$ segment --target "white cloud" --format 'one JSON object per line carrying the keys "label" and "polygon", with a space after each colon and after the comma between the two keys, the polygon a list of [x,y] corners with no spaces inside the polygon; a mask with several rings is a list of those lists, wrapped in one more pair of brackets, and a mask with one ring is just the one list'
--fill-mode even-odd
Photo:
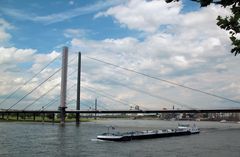
{"label": "white cloud", "polygon": [[60,55],[60,53],[55,51],[50,52],[52,53],[44,54],[37,54],[34,56],[35,60],[35,63],[37,63],[41,64],[49,62],[54,59]]}
{"label": "white cloud", "polygon": [[184,67],[183,68],[188,66],[189,64],[187,60],[186,60],[184,56],[175,56],[171,58],[170,61],[174,64],[175,64],[180,67]]}
{"label": "white cloud", "polygon": [[[235,59],[231,61],[225,59],[227,49],[219,49],[218,55],[215,55],[215,46],[204,46],[206,41],[198,42],[199,46],[203,46],[202,53],[198,54],[198,58],[191,54],[193,52],[197,52],[199,48],[195,46],[195,42],[189,40],[187,45],[181,44],[182,40],[176,36],[165,38],[156,38],[160,35],[153,35],[142,41],[133,38],[111,39],[107,39],[100,41],[77,39],[73,39],[72,42],[73,49],[80,49],[88,55],[125,67],[163,78],[169,79],[175,82],[206,91],[233,98],[240,93],[225,95],[227,91],[221,92],[216,88],[220,85],[227,86],[229,82],[236,82],[233,78],[238,77],[238,73],[235,72],[237,63],[238,61]],[[157,109],[158,105],[157,101],[164,106],[169,106],[171,103],[140,94],[128,89],[117,88],[109,83],[105,84],[103,80],[112,80],[119,81],[126,85],[135,86],[151,93],[171,99],[174,97],[175,101],[184,102],[190,106],[200,107],[199,105],[204,104],[205,108],[210,103],[222,103],[214,98],[190,92],[180,88],[180,89],[157,81],[124,71],[118,69],[106,68],[109,66],[85,59],[84,58],[85,71],[84,78],[94,85],[103,86],[108,86],[107,93],[113,93],[118,98],[125,98],[130,102],[134,102],[138,101],[139,103],[146,104],[155,100],[155,105],[151,106]],[[219,62],[226,65],[225,71],[219,72]],[[174,45],[181,45],[180,50],[178,46],[172,46],[173,37],[174,39]],[[212,41],[214,45],[219,42],[214,41],[210,37],[209,41]],[[234,76],[234,77],[224,77],[221,75]],[[212,56],[217,56],[218,59],[212,58]],[[171,49],[169,51],[166,47]],[[231,63],[234,65],[227,65]],[[211,42],[207,43],[211,45]],[[130,97],[126,97],[127,94]],[[216,68],[211,67],[216,66]]]}
{"label": "white cloud", "polygon": [[5,20],[1,18],[0,19],[0,46],[2,43],[6,43],[11,37],[11,35],[6,31],[13,28],[13,26],[11,25]]}
{"label": "white cloud", "polygon": [[8,41],[11,37],[11,35],[4,30],[2,29],[0,29],[0,42],[4,42]]}
{"label": "white cloud", "polygon": [[[139,1],[133,0],[111,8],[99,15],[113,16],[121,25],[125,25],[131,29],[148,32],[143,39],[138,39],[134,37],[113,38],[109,38],[101,40],[90,40],[77,35],[82,33],[80,29],[68,29],[64,32],[65,37],[72,38],[70,45],[70,49],[75,52],[80,51],[83,53],[82,58],[82,85],[92,87],[113,95],[115,99],[120,99],[133,104],[138,104],[153,109],[158,109],[164,107],[171,108],[174,104],[176,108],[187,105],[198,108],[232,107],[236,107],[237,105],[218,99],[177,87],[149,78],[100,63],[86,58],[86,55],[145,73],[154,76],[173,81],[177,83],[230,98],[240,100],[240,94],[239,87],[238,58],[233,56],[229,53],[230,49],[230,43],[227,33],[217,27],[215,21],[217,15],[223,13],[224,9],[213,5],[199,10],[188,13],[181,13],[182,3],[176,3],[166,4],[161,1]],[[32,60],[32,64],[27,70],[31,72],[39,70],[41,66],[48,62],[59,54],[58,52],[53,52],[49,54],[40,54],[32,50],[24,50],[19,51],[27,54],[24,58],[15,58],[16,63]],[[2,77],[0,83],[0,87],[2,91],[10,91],[10,87],[19,85],[26,80],[27,76],[20,75],[16,72],[6,72],[4,68],[1,73],[7,74]],[[130,108],[125,105],[120,104],[98,95],[83,88],[81,96],[86,99],[93,99],[97,97],[106,104],[115,109]],[[59,67],[59,65],[47,69],[34,83],[25,88],[25,92],[29,91],[38,83]],[[51,86],[59,81],[59,75],[43,86],[39,92],[33,93],[35,98],[48,90]],[[12,51],[12,55],[17,54],[18,48],[2,48],[2,51]],[[0,62],[8,64],[11,57],[4,54]],[[69,77],[69,84],[74,84],[77,76]],[[77,69],[76,62],[69,67],[69,72]],[[151,94],[150,95],[144,94],[133,89],[138,89]],[[74,88],[70,93],[70,97],[72,98],[76,89]],[[163,32],[160,25],[168,25]],[[161,98],[169,99],[179,103],[163,100]],[[56,90],[51,96],[56,96],[58,91]],[[70,59],[76,54],[71,54]],[[10,85],[10,80],[15,80]],[[160,14],[164,11],[164,15]]]}
{"label": "white cloud", "polygon": [[167,3],[163,0],[154,0],[150,1],[140,0],[131,0],[126,3],[116,6],[111,7],[107,11],[101,12],[95,15],[95,19],[102,16],[112,16],[119,23],[124,26],[126,26],[130,29],[142,31],[152,33],[159,31],[160,26],[163,26],[163,30],[176,26],[176,29],[173,30],[172,33],[176,33],[183,30],[178,30],[178,27],[182,27],[186,28],[185,33],[189,34],[189,38],[191,33],[196,33],[187,30],[188,28],[193,27],[197,30],[204,30],[202,35],[209,32],[206,30],[216,28],[216,24],[215,26],[217,16],[220,15],[224,16],[230,14],[230,10],[228,8],[224,8],[216,5],[211,5],[207,7],[202,8],[198,11],[194,11],[186,13],[181,13],[182,7],[183,9],[183,4],[180,2]]}
{"label": "white cloud", "polygon": [[[35,54],[32,59],[34,60],[32,60],[33,62],[31,68],[29,68],[29,72],[30,71],[34,73],[39,71],[44,67],[42,66],[46,65],[55,59],[56,59],[55,64],[59,56],[59,60],[61,58],[60,53],[55,51],[50,52],[52,53],[44,54]],[[53,68],[48,68],[43,71],[41,78],[45,78],[49,76],[49,74],[53,73],[56,69],[57,68],[58,68],[60,67],[57,67]]]}
{"label": "white cloud", "polygon": [[[52,64],[38,75],[38,77],[33,79],[32,81],[25,85],[24,84],[54,58],[60,54],[54,51],[48,54],[43,54],[39,53],[34,49],[20,49],[13,47],[10,48],[0,47],[0,71],[2,74],[0,80],[0,88],[2,97],[0,99],[1,102],[5,98],[4,95],[7,96],[17,89],[17,88],[21,87],[16,94],[9,99],[3,104],[2,103],[1,107],[6,107],[16,102],[27,93],[29,92],[47,78],[54,72],[59,68],[59,64],[56,62]],[[24,105],[29,104],[36,98],[37,98],[43,94],[51,88],[56,84],[60,82],[60,73],[59,73],[41,86],[40,88],[35,91],[30,95],[22,102],[17,105],[16,104],[16,108],[22,108]],[[49,98],[54,98],[59,92],[58,87],[52,92],[46,96],[44,102],[48,102]]]}
{"label": "white cloud", "polygon": [[0,27],[3,29],[8,29],[13,27],[5,20],[1,18],[0,19]]}
{"label": "white cloud", "polygon": [[37,50],[29,49],[18,49],[14,47],[8,48],[0,47],[0,56],[1,54],[0,61],[0,65],[3,64],[14,64],[22,62],[24,62],[28,61],[32,59],[33,55],[36,51]]}
{"label": "white cloud", "polygon": [[[220,14],[228,14],[229,12],[223,8],[213,5],[206,8],[202,8],[198,11],[182,14],[179,10],[175,16],[176,20],[172,19],[169,21],[162,20],[160,15],[155,19],[155,23],[149,23],[149,17],[148,10],[140,10],[138,7],[144,4],[151,6],[150,3],[157,3],[162,4],[162,2],[156,1],[144,2],[146,1],[129,1],[129,3],[123,4],[109,9],[105,12],[100,13],[95,17],[104,16],[112,16],[121,24],[123,24],[132,29],[156,33],[149,33],[142,41],[132,37],[128,37],[117,39],[106,39],[98,41],[74,38],[71,42],[73,49],[80,49],[88,55],[125,67],[146,73],[155,76],[166,79],[195,88],[231,98],[239,100],[238,96],[240,92],[234,93],[232,88],[227,87],[232,82],[239,84],[234,78],[238,78],[237,67],[238,62],[236,58],[231,58],[230,49],[230,42],[227,33],[220,29],[216,24],[216,17]],[[156,95],[175,100],[177,102],[181,102],[190,106],[201,108],[212,106],[235,106],[238,104],[234,104],[204,95],[169,85],[156,81],[128,72],[124,72],[120,70],[109,70],[101,64],[90,67],[88,73],[89,82],[98,80],[111,80],[120,81],[125,84],[139,88],[151,93],[157,93]],[[109,93],[113,93],[120,98],[124,97],[129,101],[136,102],[140,104],[144,104],[153,108],[159,108],[159,106],[168,106],[174,103],[161,100],[141,94],[135,92],[128,89],[123,89],[113,87],[108,89]],[[92,80],[91,76],[91,71],[96,68],[98,72]],[[165,24],[169,25],[163,32],[160,26]],[[134,20],[137,17],[143,20],[144,24]],[[133,23],[129,20],[125,20],[123,14],[127,14],[126,18],[133,19]],[[103,84],[102,81],[99,84],[111,87],[111,84]],[[174,4],[180,8],[179,3]],[[219,87],[225,86],[221,91]],[[92,61],[91,64],[97,64]],[[98,74],[100,70],[102,74]],[[134,6],[133,4],[139,2]],[[129,97],[124,96],[129,95]]]}
{"label": "white cloud", "polygon": [[71,29],[73,28],[69,29],[71,28],[64,30],[64,36],[67,38],[83,38],[87,36],[88,35],[86,34],[91,32],[89,30],[81,29]]}
{"label": "white cloud", "polygon": [[94,17],[107,16],[112,16],[121,24],[125,25],[130,29],[134,29],[142,31],[150,32],[154,32],[157,31],[160,25],[164,25],[175,24],[179,22],[179,18],[178,16],[182,7],[181,3],[179,2],[167,3],[164,1],[159,1],[155,0],[151,1],[139,0],[132,0],[127,3],[121,5],[115,6],[109,9],[105,12],[101,12]]}

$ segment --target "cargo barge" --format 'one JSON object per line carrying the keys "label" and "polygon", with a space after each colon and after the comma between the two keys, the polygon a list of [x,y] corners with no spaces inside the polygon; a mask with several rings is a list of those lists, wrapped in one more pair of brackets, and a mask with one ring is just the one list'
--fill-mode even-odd
{"label": "cargo barge", "polygon": [[109,130],[108,133],[103,133],[102,135],[98,135],[97,138],[97,139],[101,140],[114,141],[123,141],[138,140],[145,139],[160,138],[167,137],[180,136],[184,136],[189,135],[196,134],[200,133],[200,129],[195,126],[195,125],[191,127],[188,125],[179,125],[178,128],[174,129],[153,130],[140,131],[136,131],[121,133],[109,133]]}

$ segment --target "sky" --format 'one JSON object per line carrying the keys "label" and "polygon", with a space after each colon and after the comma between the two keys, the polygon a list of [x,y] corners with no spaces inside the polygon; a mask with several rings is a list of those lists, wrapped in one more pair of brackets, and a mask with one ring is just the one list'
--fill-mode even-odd
{"label": "sky", "polygon": [[[198,109],[221,108],[239,108],[240,104],[214,97],[167,83],[115,67],[89,58],[91,57],[158,78],[164,79],[172,82],[234,100],[240,101],[240,83],[237,69],[239,65],[237,57],[230,53],[231,47],[228,32],[220,29],[216,24],[217,15],[226,16],[230,14],[229,9],[213,4],[207,7],[201,8],[198,3],[185,0],[179,2],[167,3],[162,0],[94,0],[89,1],[81,0],[64,0],[60,1],[54,0],[43,0],[39,1],[29,0],[18,1],[10,0],[0,0],[0,70],[1,74],[0,81],[0,108],[9,108],[12,104],[14,109],[21,109],[30,106],[26,109],[39,109],[51,102],[49,109],[57,109],[60,90],[60,72],[57,73],[46,82],[42,82],[61,67],[61,52],[63,46],[67,46],[69,50],[68,91],[67,103],[68,109],[75,109],[77,53],[81,51],[82,55],[82,70],[81,105],[83,109],[88,109],[93,106],[95,97],[101,109],[128,109],[132,106],[139,105],[141,109],[158,109],[175,107],[181,109],[191,108]],[[29,80],[53,59],[55,61],[30,81]],[[9,98],[3,102],[13,91],[17,91]],[[41,82],[43,86],[37,87]],[[18,102],[23,97],[22,101]]]}

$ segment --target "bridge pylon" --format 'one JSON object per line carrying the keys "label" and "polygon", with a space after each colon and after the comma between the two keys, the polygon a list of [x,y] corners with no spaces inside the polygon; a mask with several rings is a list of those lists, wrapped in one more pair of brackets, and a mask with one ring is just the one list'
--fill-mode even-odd
{"label": "bridge pylon", "polygon": [[[76,110],[80,110],[80,99],[81,83],[81,52],[79,52],[78,55],[78,66],[77,81],[77,97],[76,106]],[[76,124],[79,125],[80,121],[80,113],[76,113]]]}
{"label": "bridge pylon", "polygon": [[63,47],[62,56],[62,63],[61,80],[61,87],[60,100],[60,104],[59,108],[60,112],[60,123],[63,124],[65,123],[66,108],[67,108],[66,104],[66,100],[67,84],[67,77],[68,61],[68,47]]}

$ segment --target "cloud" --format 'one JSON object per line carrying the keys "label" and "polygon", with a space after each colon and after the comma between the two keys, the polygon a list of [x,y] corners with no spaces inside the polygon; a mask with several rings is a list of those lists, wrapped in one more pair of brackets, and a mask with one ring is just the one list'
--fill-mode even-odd
{"label": "cloud", "polygon": [[14,27],[12,26],[5,20],[1,18],[0,19],[0,27],[3,29],[9,29]]}
{"label": "cloud", "polygon": [[174,64],[179,67],[184,67],[182,68],[189,66],[189,63],[184,56],[175,56],[171,58],[170,61]]}
{"label": "cloud", "polygon": [[127,3],[112,7],[106,11],[98,13],[95,17],[108,16],[112,16],[121,24],[128,27],[130,29],[134,29],[142,31],[150,32],[154,32],[157,31],[160,26],[163,25],[175,24],[179,22],[178,16],[182,8],[182,6],[180,2],[167,3],[164,1],[159,1],[155,0],[151,1],[137,0],[132,0]]}
{"label": "cloud", "polygon": [[[55,51],[50,52],[52,53],[44,54],[35,54],[32,59],[33,59],[33,63],[31,69],[29,70],[34,71],[39,71],[42,67],[43,65],[48,63],[50,62],[59,56],[60,56],[60,53]],[[49,71],[50,73],[53,69],[50,71]],[[46,74],[48,75],[47,72]]]}
{"label": "cloud", "polygon": [[0,43],[3,42],[4,42],[8,41],[11,37],[11,35],[4,30],[2,29],[0,29]]}
{"label": "cloud", "polygon": [[[43,71],[35,78],[25,85],[25,83],[38,72],[47,64],[54,58],[60,54],[54,51],[48,54],[42,54],[38,52],[34,49],[20,49],[13,47],[8,48],[0,47],[0,71],[2,74],[0,80],[0,87],[1,93],[0,102],[7,96],[17,89],[17,88],[22,87],[14,95],[3,104],[1,104],[1,108],[8,107],[13,104],[17,102],[23,96],[28,93],[36,87],[47,78],[50,77],[48,76],[57,70],[55,69],[59,69],[59,65],[57,61],[53,63]],[[22,108],[33,101],[40,96],[50,89],[56,84],[60,82],[60,72],[52,78],[35,91],[15,107],[18,108]],[[59,88],[57,88],[46,96],[42,102],[43,104],[52,99],[59,93]],[[35,108],[39,108],[37,105]]]}
{"label": "cloud", "polygon": [[[217,87],[224,84],[226,86],[234,79],[229,77],[224,77],[221,79],[223,72],[220,73],[212,67],[215,66],[219,68],[218,61],[226,64],[232,63],[237,66],[237,60],[231,61],[225,60],[226,50],[220,49],[221,53],[219,53],[218,60],[212,60],[210,59],[216,48],[210,46],[204,49],[203,52],[196,57],[189,52],[189,45],[183,45],[179,51],[177,47],[173,47],[170,52],[164,47],[170,47],[172,39],[175,38],[175,42],[182,43],[181,38],[176,38],[176,37],[161,39],[154,35],[142,41],[133,38],[111,39],[107,39],[100,41],[77,39],[72,39],[72,48],[74,49],[83,50],[84,54],[128,68],[143,72],[155,76],[166,78],[178,83],[206,91],[220,94],[225,93],[228,91],[220,92]],[[203,95],[182,89],[177,88],[157,81],[111,67],[103,64],[88,60],[85,57],[84,62],[84,69],[85,69],[83,77],[91,84],[100,89],[105,87],[105,91],[114,95],[118,98],[123,98],[130,102],[137,102],[141,104],[149,104],[150,101],[156,103],[148,106],[150,107],[157,108],[159,103],[163,106],[169,106],[170,103],[154,98],[137,93],[126,88],[117,87],[107,81],[108,80],[114,80],[122,83],[128,86],[132,86],[136,88],[144,89],[144,91],[151,93],[157,93],[156,95],[175,100],[177,102],[184,102],[190,106],[201,107],[206,107],[210,103],[217,105],[216,102],[221,103],[214,98]],[[226,69],[224,73],[228,76],[235,76],[239,75],[235,72],[236,68],[231,69]],[[190,47],[192,47],[191,51],[198,51],[198,47],[194,47],[195,43],[189,41]],[[227,95],[232,98],[236,98],[234,93]],[[204,45],[206,43],[203,41],[199,46]],[[118,46],[121,42],[122,46]]]}
{"label": "cloud", "polygon": [[[111,95],[115,99],[123,101],[130,105],[135,104],[151,109],[172,108],[173,104],[177,108],[186,108],[190,106],[194,108],[239,107],[238,105],[222,100],[201,94],[181,88],[127,71],[119,68],[94,61],[85,56],[89,56],[124,67],[191,87],[237,100],[240,100],[239,81],[236,79],[239,78],[238,67],[239,59],[229,54],[231,45],[227,33],[217,27],[215,23],[216,16],[219,14],[225,14],[224,9],[214,5],[187,13],[181,13],[182,4],[178,3],[166,4],[161,1],[140,1],[132,0],[108,9],[104,12],[97,15],[100,16],[113,16],[116,21],[121,25],[125,25],[129,29],[147,32],[145,37],[140,39],[136,37],[127,36],[120,38],[110,38],[99,40],[95,40],[81,37],[85,34],[81,29],[66,29],[64,32],[65,37],[70,38],[70,50],[74,52],[82,52],[82,92],[81,96],[89,101],[97,97],[107,106],[116,109],[129,109],[129,105],[125,105],[113,101],[103,96],[97,94],[86,89],[88,87],[95,88]],[[54,51],[48,54],[40,53],[32,49],[2,48],[1,52],[9,52],[5,54],[0,53],[1,57],[0,61],[3,77],[0,78],[0,90],[5,92],[6,95],[11,92],[12,87],[20,86],[24,82],[35,72],[60,53]],[[44,71],[40,76],[22,90],[23,94],[28,92],[57,69],[61,66],[58,62]],[[58,75],[43,86],[27,100],[29,101],[39,96],[48,90],[56,83],[60,82],[60,75]],[[70,52],[69,61],[75,57],[74,61],[69,67],[69,74],[75,70],[77,66],[76,59],[76,54]],[[13,70],[20,64],[28,63],[32,62],[24,69],[26,73],[22,74],[18,71],[8,70],[11,66]],[[59,94],[59,88],[43,100],[47,102]],[[69,77],[68,84],[69,87],[76,82],[76,73]],[[70,99],[75,99],[76,91],[76,86],[68,94]],[[134,23],[122,16],[127,13],[132,19],[138,18],[143,20],[136,20]],[[160,14],[155,14],[159,8],[161,12],[165,12],[164,17]],[[43,103],[39,104],[34,107],[39,108]],[[161,26],[166,26],[163,31]],[[57,109],[56,104],[53,109]],[[14,62],[9,61],[13,58]]]}
{"label": "cloud", "polygon": [[8,48],[0,47],[0,56],[1,54],[0,61],[0,65],[7,64],[14,64],[22,62],[30,61],[31,60],[33,56],[36,51],[37,50],[29,49],[18,49],[14,47]]}
{"label": "cloud", "polygon": [[[178,27],[181,26],[185,26],[185,28],[194,27],[197,29],[203,28],[202,29],[210,28],[208,27],[202,27],[204,24],[208,26],[212,26],[216,23],[216,19],[218,15],[229,15],[231,11],[227,8],[223,8],[219,6],[215,5],[211,5],[205,8],[201,8],[200,11],[195,11],[186,13],[182,13],[183,5],[181,2],[177,2],[167,3],[164,1],[154,0],[150,1],[140,0],[131,0],[126,3],[111,7],[107,11],[101,12],[95,15],[95,19],[104,16],[111,16],[119,23],[123,26],[125,26],[130,29],[135,30],[141,31],[149,33],[153,33],[161,30],[166,30],[174,26]],[[175,28],[172,33],[179,32]],[[216,16],[213,18],[211,17]]]}
{"label": "cloud", "polygon": [[[228,86],[233,82],[238,85],[240,83],[233,78],[239,78],[237,67],[239,61],[235,58],[231,58],[230,49],[230,42],[227,33],[220,29],[216,24],[216,17],[220,14],[229,14],[228,10],[215,5],[195,11],[183,14],[178,10],[175,15],[176,20],[172,19],[164,21],[160,15],[158,15],[159,19],[156,18],[155,23],[149,23],[149,13],[147,9],[142,12],[138,9],[138,5],[145,4],[151,6],[149,3],[157,3],[162,4],[162,2],[156,1],[129,1],[129,3],[122,4],[111,8],[104,12],[100,13],[95,16],[113,16],[121,25],[124,24],[130,29],[138,30],[148,32],[143,40],[132,37],[128,37],[111,39],[111,38],[98,41],[92,40],[74,38],[71,42],[72,50],[80,50],[90,56],[128,68],[154,76],[167,79],[177,83],[234,99],[239,100],[239,92],[233,93],[237,91],[236,85]],[[113,94],[118,98],[123,98],[127,101],[145,105],[151,108],[172,107],[171,105],[175,104],[179,107],[185,107],[190,106],[198,108],[225,107],[235,107],[239,104],[234,104],[215,98],[187,90],[144,77],[99,63],[90,62],[85,60],[86,67],[89,71],[84,75],[91,84],[109,87],[105,90]],[[112,80],[119,82],[131,87],[143,89],[145,91],[169,99],[174,100],[176,103],[158,99],[154,97],[137,92],[128,88],[118,87],[113,83],[108,83]],[[134,16],[143,18],[143,23],[134,21]],[[127,14],[127,18],[133,19],[134,24],[130,21],[124,20],[123,14]],[[160,25],[168,25],[163,31]],[[181,8],[181,3],[176,3],[178,8]],[[134,6],[133,4],[139,2]]]}
{"label": "cloud", "polygon": [[81,29],[74,29],[72,28],[70,29],[71,28],[64,30],[64,36],[67,38],[82,38],[86,37],[89,32],[90,34],[90,31],[89,30]]}
{"label": "cloud", "polygon": [[93,13],[107,8],[111,6],[119,4],[119,3],[123,1],[117,0],[113,0],[115,1],[99,1],[93,4],[80,7],[66,11],[58,13],[55,13],[43,16],[34,14],[35,13],[28,13],[17,9],[9,8],[1,8],[0,10],[5,14],[9,16],[11,16],[20,20],[26,20],[35,22],[39,22],[47,25],[50,24],[61,22],[76,17],[87,14]]}
{"label": "cloud", "polygon": [[4,43],[5,43],[10,40],[11,36],[7,31],[8,30],[12,29],[13,27],[12,25],[5,20],[1,18],[0,19],[0,45]]}

